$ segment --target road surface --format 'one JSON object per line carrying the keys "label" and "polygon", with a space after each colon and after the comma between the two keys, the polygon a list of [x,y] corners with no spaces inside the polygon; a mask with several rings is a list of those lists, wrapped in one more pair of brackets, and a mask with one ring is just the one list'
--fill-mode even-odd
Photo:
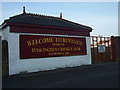
{"label": "road surface", "polygon": [[50,71],[44,72],[40,72],[28,74],[16,75],[7,77],[3,77],[3,81],[2,85],[3,87],[1,88],[118,88],[118,62],[110,62],[108,63],[96,64],[92,65],[82,66],[71,68],[61,69]]}

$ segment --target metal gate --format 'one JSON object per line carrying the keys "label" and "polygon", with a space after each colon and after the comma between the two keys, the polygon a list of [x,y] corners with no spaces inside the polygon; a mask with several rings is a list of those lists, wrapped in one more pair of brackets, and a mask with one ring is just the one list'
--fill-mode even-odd
{"label": "metal gate", "polygon": [[92,63],[105,62],[109,62],[117,60],[116,59],[115,54],[115,50],[114,37],[113,36],[111,37],[103,37],[95,36],[91,36],[91,51],[92,59]]}

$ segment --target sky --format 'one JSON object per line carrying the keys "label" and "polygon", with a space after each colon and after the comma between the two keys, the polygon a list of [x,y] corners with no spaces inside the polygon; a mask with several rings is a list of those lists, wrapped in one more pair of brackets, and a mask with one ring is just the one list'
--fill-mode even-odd
{"label": "sky", "polygon": [[51,16],[59,17],[61,12],[63,16],[63,19],[67,19],[67,20],[71,21],[84,25],[91,27],[94,30],[91,33],[92,36],[96,36],[100,35],[105,36],[113,36],[111,35],[117,36],[118,34],[118,2],[2,2],[1,4],[0,2],[0,7],[2,10],[1,16],[2,18],[0,20],[0,24],[3,23],[4,20],[7,19],[12,16],[20,14],[23,12],[23,6],[27,7],[26,8],[26,12],[29,13],[41,14]]}

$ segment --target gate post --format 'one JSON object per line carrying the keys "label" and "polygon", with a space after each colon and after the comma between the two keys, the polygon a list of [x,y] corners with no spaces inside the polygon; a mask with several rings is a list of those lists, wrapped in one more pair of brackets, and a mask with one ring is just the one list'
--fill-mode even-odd
{"label": "gate post", "polygon": [[115,50],[116,52],[115,45],[115,40],[114,36],[111,36],[111,44],[112,56],[112,61],[115,62],[116,60],[116,53]]}

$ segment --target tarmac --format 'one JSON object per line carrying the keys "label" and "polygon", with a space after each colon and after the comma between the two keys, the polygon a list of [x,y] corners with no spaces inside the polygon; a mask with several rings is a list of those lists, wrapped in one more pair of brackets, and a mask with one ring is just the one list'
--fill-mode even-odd
{"label": "tarmac", "polygon": [[113,65],[114,64],[118,65],[117,68],[120,64],[120,62],[102,62],[93,64],[85,65],[84,65],[73,67],[59,68],[54,70],[40,71],[36,72],[26,73],[17,74],[9,76],[7,75],[8,76],[3,76],[3,78],[16,77],[29,77],[40,76],[50,74],[59,73],[70,72],[80,70],[91,69],[95,68],[104,67],[104,66],[112,64]]}
{"label": "tarmac", "polygon": [[[99,63],[88,65],[83,65],[75,67],[60,68],[55,70],[44,71],[29,73],[24,73],[16,75],[7,76],[3,76],[3,87],[6,88],[40,88],[68,88],[70,87],[75,88],[94,87],[110,87],[114,88],[118,87],[117,82],[118,77],[117,73],[119,69],[118,68],[120,62],[107,62],[105,63]],[[96,86],[93,85],[97,84],[96,85]]]}

